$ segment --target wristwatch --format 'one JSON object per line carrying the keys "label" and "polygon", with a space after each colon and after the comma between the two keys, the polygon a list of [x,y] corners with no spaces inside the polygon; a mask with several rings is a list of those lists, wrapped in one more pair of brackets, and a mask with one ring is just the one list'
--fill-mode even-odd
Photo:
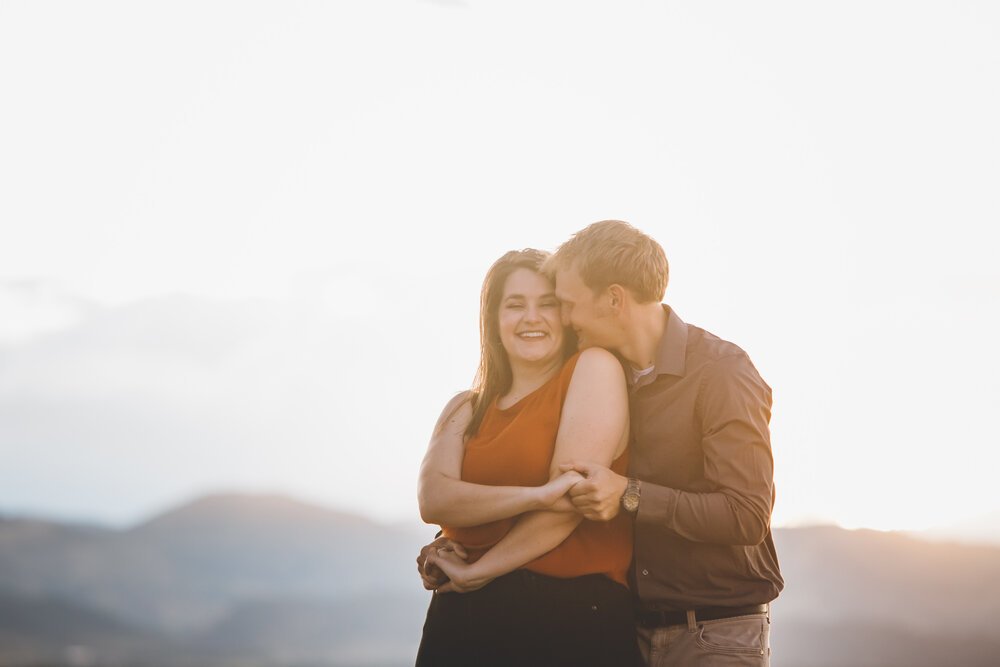
{"label": "wristwatch", "polygon": [[640,488],[639,481],[634,478],[628,478],[627,488],[621,498],[621,504],[623,509],[630,513],[635,514],[638,510],[640,498]]}

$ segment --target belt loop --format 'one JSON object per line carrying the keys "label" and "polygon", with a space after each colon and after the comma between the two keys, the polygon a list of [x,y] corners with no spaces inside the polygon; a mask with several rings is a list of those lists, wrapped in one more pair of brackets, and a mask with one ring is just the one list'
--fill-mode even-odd
{"label": "belt loop", "polygon": [[696,619],[696,615],[694,610],[687,610],[686,614],[687,618],[688,632],[695,632],[697,629]]}

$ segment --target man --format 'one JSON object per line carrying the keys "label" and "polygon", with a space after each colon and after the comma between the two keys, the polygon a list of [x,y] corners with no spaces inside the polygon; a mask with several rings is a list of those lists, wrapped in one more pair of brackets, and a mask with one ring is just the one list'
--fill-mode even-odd
{"label": "man", "polygon": [[668,264],[662,248],[654,240],[625,222],[609,220],[592,224],[564,243],[550,260],[565,323],[576,329],[582,347],[602,346],[618,354],[630,376],[631,440],[628,478],[586,460],[567,465],[587,477],[569,491],[574,505],[586,519],[605,522],[624,510],[634,517],[634,551],[630,586],[638,597],[638,636],[643,657],[651,667],[693,665],[769,665],[769,604],[783,587],[770,529],[770,518],[774,499],[773,466],[769,435],[771,392],[741,348],[687,323],[662,302],[668,279]]}
{"label": "man", "polygon": [[603,221],[587,227],[558,249],[550,261],[556,277],[556,296],[562,301],[564,322],[576,329],[581,347],[602,346],[619,354],[630,373],[631,442],[629,478],[583,461],[572,467],[587,477],[570,491],[575,506],[589,520],[607,520],[626,510],[635,518],[632,589],[639,597],[638,630],[641,650],[649,666],[735,664],[768,665],[769,604],[784,586],[769,527],[774,497],[773,468],[768,426],[772,394],[742,349],[684,321],[663,303],[669,269],[662,248],[650,237],[621,221]]}

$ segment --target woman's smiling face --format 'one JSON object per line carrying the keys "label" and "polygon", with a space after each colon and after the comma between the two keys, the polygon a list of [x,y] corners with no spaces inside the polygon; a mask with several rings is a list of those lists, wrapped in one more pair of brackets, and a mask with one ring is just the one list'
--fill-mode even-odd
{"label": "woman's smiling face", "polygon": [[512,364],[548,362],[560,356],[563,348],[564,334],[560,313],[560,303],[555,296],[553,284],[542,275],[526,268],[519,268],[510,274],[506,280],[498,314],[498,319],[501,342]]}

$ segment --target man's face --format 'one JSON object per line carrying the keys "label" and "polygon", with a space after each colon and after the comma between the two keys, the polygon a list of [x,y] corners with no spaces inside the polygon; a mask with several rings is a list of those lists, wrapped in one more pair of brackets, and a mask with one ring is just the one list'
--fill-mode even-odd
{"label": "man's face", "polygon": [[573,327],[578,337],[580,349],[598,346],[614,350],[619,342],[618,329],[614,315],[609,306],[607,294],[595,294],[584,282],[575,267],[557,271],[555,293],[561,304],[562,321],[564,325]]}

